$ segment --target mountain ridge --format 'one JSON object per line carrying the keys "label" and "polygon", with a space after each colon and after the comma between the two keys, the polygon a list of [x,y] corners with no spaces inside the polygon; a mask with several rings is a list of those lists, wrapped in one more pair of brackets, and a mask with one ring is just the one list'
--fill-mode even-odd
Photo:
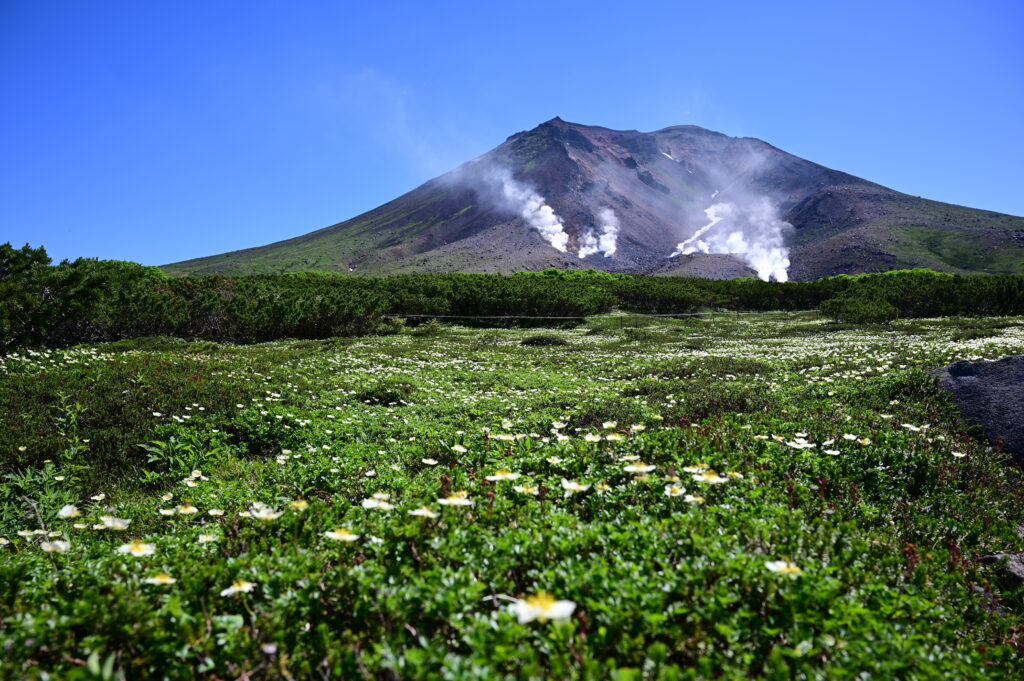
{"label": "mountain ridge", "polygon": [[235,274],[313,270],[339,271],[365,275],[449,271],[508,272],[548,268],[591,268],[619,272],[654,274],[698,272],[711,278],[753,274],[763,278],[800,279],[911,267],[928,267],[942,271],[1008,273],[1024,272],[1024,219],[912,197],[870,181],[798,157],[756,138],[731,136],[692,125],[671,126],[648,133],[569,123],[556,116],[532,129],[515,133],[494,149],[374,209],[334,225],[282,241],[162,266],[171,274]]}

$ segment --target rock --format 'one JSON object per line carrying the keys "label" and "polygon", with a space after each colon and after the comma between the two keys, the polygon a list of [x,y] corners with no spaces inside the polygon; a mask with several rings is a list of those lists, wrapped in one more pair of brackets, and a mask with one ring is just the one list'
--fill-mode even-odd
{"label": "rock", "polygon": [[951,393],[952,398],[963,416],[981,427],[989,441],[994,445],[998,444],[1004,452],[1011,453],[1018,462],[1024,463],[1024,356],[1012,356],[993,361],[958,361],[936,372],[940,386]]}
{"label": "rock", "polygon": [[1006,609],[1001,605],[999,597],[992,591],[977,585],[972,585],[970,588],[972,592],[976,594],[982,602],[982,606],[988,611],[1000,616],[1002,616],[1006,613]]}
{"label": "rock", "polygon": [[1024,554],[1004,553],[999,553],[982,556],[983,564],[1000,566],[999,573],[1001,585],[1006,589],[1011,591],[1024,586]]}

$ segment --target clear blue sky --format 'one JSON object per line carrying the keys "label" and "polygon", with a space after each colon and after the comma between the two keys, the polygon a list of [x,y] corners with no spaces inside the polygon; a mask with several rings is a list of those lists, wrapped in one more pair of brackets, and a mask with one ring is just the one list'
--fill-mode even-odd
{"label": "clear blue sky", "polygon": [[691,123],[733,135],[757,137],[804,158],[927,198],[1024,216],[1024,3],[1018,0],[957,2],[683,2],[377,2],[1,0],[0,22],[0,242],[44,244],[55,260],[87,256],[159,264],[262,244],[319,229],[376,206],[501,143],[507,136],[558,115],[567,120],[616,128],[648,130]]}

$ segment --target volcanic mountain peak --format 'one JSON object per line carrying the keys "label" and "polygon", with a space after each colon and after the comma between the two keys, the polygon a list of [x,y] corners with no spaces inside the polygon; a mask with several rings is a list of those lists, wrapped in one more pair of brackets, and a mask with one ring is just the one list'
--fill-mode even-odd
{"label": "volcanic mountain peak", "polygon": [[754,274],[766,279],[805,278],[921,265],[947,271],[1024,271],[1024,220],[910,197],[861,179],[796,157],[758,139],[733,137],[692,125],[672,126],[648,133],[568,123],[557,116],[531,130],[513,134],[500,146],[376,209],[326,229],[275,244],[166,266],[173,273],[330,270],[372,274],[435,271],[514,271],[528,269],[589,267],[611,271],[727,277]]}

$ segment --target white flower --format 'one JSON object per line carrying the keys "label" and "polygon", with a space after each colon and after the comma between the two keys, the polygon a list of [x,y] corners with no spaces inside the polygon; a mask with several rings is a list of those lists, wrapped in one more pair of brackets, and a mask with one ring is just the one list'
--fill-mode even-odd
{"label": "white flower", "polygon": [[228,596],[240,593],[247,593],[252,592],[255,587],[255,583],[249,582],[245,580],[235,580],[231,586],[219,592],[221,596]]}
{"label": "white flower", "polygon": [[683,495],[685,492],[685,488],[678,484],[671,484],[665,486],[665,494],[670,497],[677,497]]}
{"label": "white flower", "polygon": [[336,528],[336,529],[325,532],[325,537],[338,541],[353,542],[359,539],[360,535],[353,533],[347,529],[343,528]]}
{"label": "white flower", "polygon": [[589,489],[591,485],[589,484],[582,484],[576,481],[569,480],[562,478],[561,484],[565,492],[565,497],[568,497],[575,493],[583,492]]}
{"label": "white flower", "polygon": [[542,592],[523,599],[518,599],[510,606],[510,610],[517,615],[519,624],[524,624],[535,620],[544,621],[569,619],[577,606],[573,601],[565,600],[556,600],[552,595]]}
{"label": "white flower", "polygon": [[220,538],[214,534],[200,534],[197,541],[201,544],[216,542]]}
{"label": "white flower", "polygon": [[728,482],[728,478],[719,476],[715,471],[710,469],[702,473],[692,475],[692,479],[699,482],[711,484],[719,484]]}
{"label": "white flower", "polygon": [[459,453],[464,453],[468,451],[467,448],[459,444],[455,444],[457,445],[452,446],[452,450]]}
{"label": "white flower", "polygon": [[593,443],[601,441],[601,436],[598,434],[589,433],[584,436],[585,441]]}
{"label": "white flower", "polygon": [[538,495],[539,491],[538,487],[534,486],[526,485],[519,486],[514,486],[513,488],[516,492],[536,496]]}
{"label": "white flower", "polygon": [[773,572],[795,576],[803,570],[789,561],[779,560],[781,561],[771,561],[764,563],[767,569]]}
{"label": "white flower", "polygon": [[67,551],[70,547],[70,542],[62,540],[56,540],[49,542],[41,542],[40,547],[44,552],[51,552],[62,553]]}
{"label": "white flower", "polygon": [[97,502],[102,501],[106,498],[106,494],[105,493],[101,493],[90,497],[90,499]]}
{"label": "white flower", "polygon": [[424,506],[407,512],[411,515],[421,517],[432,518],[436,518],[440,515],[432,510],[428,507]]}
{"label": "white flower", "polygon": [[171,516],[175,515],[176,511],[176,510],[172,508],[173,509],[158,509],[158,513],[161,515],[166,516]]}
{"label": "white flower", "polygon": [[684,499],[686,502],[691,503],[697,505],[703,504],[705,501],[704,497],[699,495],[693,495],[687,494]]}
{"label": "white flower", "polygon": [[438,464],[438,461],[434,459],[430,458],[424,458],[420,460],[424,464],[429,466],[433,466]]}
{"label": "white flower", "polygon": [[626,466],[622,469],[626,472],[635,473],[648,473],[656,469],[656,465],[645,464],[639,461]]}
{"label": "white flower", "polygon": [[58,518],[67,519],[78,517],[82,514],[76,506],[68,504],[62,507],[57,514]]}
{"label": "white flower", "polygon": [[966,456],[966,454],[961,452],[952,451],[951,453],[954,457],[958,458],[962,458]]}
{"label": "white flower", "polygon": [[126,530],[132,520],[118,518],[111,516],[101,516],[100,518],[103,529]]}
{"label": "white flower", "polygon": [[468,492],[463,491],[453,493],[444,499],[438,499],[438,503],[447,506],[473,506],[475,501],[468,499]]}
{"label": "white flower", "polygon": [[602,428],[605,429],[612,429],[616,428],[618,424],[617,421],[607,421],[602,423]]}
{"label": "white flower", "polygon": [[255,504],[249,511],[250,516],[261,520],[268,521],[275,520],[283,514],[283,511],[278,511],[262,504]]}
{"label": "white flower", "polygon": [[146,578],[144,581],[149,584],[156,585],[167,585],[176,583],[177,579],[166,573],[160,573],[152,577]]}
{"label": "white flower", "polygon": [[210,509],[207,511],[208,515],[213,516],[223,516],[225,512],[221,509],[215,509],[217,508],[213,509]]}
{"label": "white flower", "polygon": [[522,476],[521,474],[512,472],[507,469],[499,469],[493,474],[485,477],[485,479],[492,482],[510,480],[515,480]]}
{"label": "white flower", "polygon": [[178,514],[187,515],[192,515],[198,513],[198,508],[197,508],[189,503],[184,504],[179,506],[176,510]]}
{"label": "white flower", "polygon": [[[390,511],[395,507],[385,500],[389,495],[373,495],[375,497],[364,499],[361,506],[365,509],[378,509],[384,511]],[[378,496],[383,496],[385,499],[378,498]]]}
{"label": "white flower", "polygon": [[116,551],[123,554],[129,554],[137,557],[153,555],[156,550],[155,544],[147,544],[138,540],[131,543],[122,545]]}

